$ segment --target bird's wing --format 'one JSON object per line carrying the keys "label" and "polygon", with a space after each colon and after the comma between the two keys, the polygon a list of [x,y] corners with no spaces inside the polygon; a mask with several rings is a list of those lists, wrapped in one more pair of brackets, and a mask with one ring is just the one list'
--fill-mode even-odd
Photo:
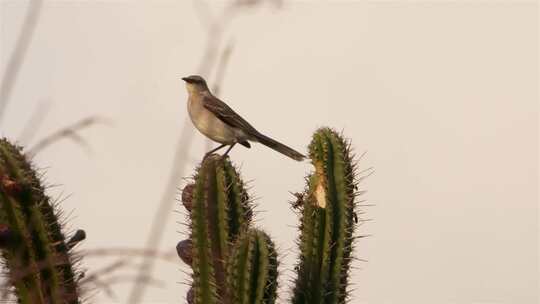
{"label": "bird's wing", "polygon": [[260,133],[238,114],[233,110],[225,103],[217,98],[213,96],[205,96],[203,99],[203,106],[208,110],[214,114],[222,121],[228,125],[233,127],[238,128],[253,135]]}

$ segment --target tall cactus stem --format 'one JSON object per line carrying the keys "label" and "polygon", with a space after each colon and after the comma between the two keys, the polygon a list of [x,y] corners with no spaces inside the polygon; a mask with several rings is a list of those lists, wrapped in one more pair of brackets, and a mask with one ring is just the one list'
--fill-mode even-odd
{"label": "tall cactus stem", "polygon": [[19,302],[36,304],[45,303],[79,303],[79,293],[75,278],[70,249],[61,230],[61,226],[51,201],[46,195],[37,174],[22,152],[22,149],[12,144],[5,139],[0,139],[0,222],[9,227],[10,237],[9,244],[1,248],[1,253],[6,263],[9,278]]}
{"label": "tall cactus stem", "polygon": [[316,171],[310,175],[306,192],[300,198],[302,211],[301,215],[300,260],[297,270],[298,273],[292,300],[294,304],[309,304],[313,303],[336,304],[345,303],[347,296],[347,283],[353,238],[354,224],[355,194],[356,180],[352,157],[348,146],[344,139],[336,132],[327,128],[321,128],[315,132],[313,139],[309,147],[309,154]]}
{"label": "tall cactus stem", "polygon": [[235,241],[240,233],[245,230],[251,220],[251,210],[249,206],[249,197],[237,172],[228,160],[216,155],[210,155],[204,159],[195,177],[195,183],[191,192],[191,203],[189,204],[191,221],[192,261],[191,265],[193,269],[194,300],[195,304],[204,304],[221,303],[228,293],[225,283],[225,262],[229,256],[230,244]]}

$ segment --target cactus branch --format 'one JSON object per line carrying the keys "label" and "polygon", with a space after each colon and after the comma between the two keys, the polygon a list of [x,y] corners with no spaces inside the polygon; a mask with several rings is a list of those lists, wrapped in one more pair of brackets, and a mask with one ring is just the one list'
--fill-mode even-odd
{"label": "cactus branch", "polygon": [[347,295],[347,283],[355,223],[354,219],[355,209],[355,189],[357,184],[355,171],[349,146],[339,134],[329,128],[322,128],[315,132],[313,139],[309,147],[309,153],[315,170],[308,179],[308,186],[305,194],[297,197],[303,202],[299,204],[302,209],[301,220],[300,253],[300,261],[298,267],[298,277],[294,288],[293,303],[297,304],[318,303],[345,303]]}
{"label": "cactus branch", "polygon": [[14,291],[20,303],[79,303],[79,292],[72,263],[73,259],[70,254],[70,248],[63,235],[57,215],[50,200],[46,195],[37,174],[24,155],[21,148],[14,145],[5,139],[0,139],[0,220],[9,232],[8,240],[1,249],[1,253],[6,265],[10,282],[14,287]]}

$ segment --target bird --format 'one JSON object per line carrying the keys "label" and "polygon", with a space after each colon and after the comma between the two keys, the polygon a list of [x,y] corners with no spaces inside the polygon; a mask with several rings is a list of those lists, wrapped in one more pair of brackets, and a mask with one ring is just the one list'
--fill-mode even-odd
{"label": "bird", "polygon": [[205,154],[207,156],[229,145],[222,157],[226,157],[236,144],[240,144],[248,148],[251,148],[250,142],[258,142],[297,161],[305,160],[306,156],[299,152],[261,133],[226,104],[212,94],[204,78],[198,75],[193,75],[181,78],[186,84],[188,95],[187,109],[191,120],[194,125],[202,134],[221,145]]}

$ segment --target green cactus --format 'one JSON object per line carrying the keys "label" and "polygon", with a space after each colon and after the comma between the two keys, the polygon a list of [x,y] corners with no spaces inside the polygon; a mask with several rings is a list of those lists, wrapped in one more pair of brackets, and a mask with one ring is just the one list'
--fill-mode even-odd
{"label": "green cactus", "polygon": [[227,266],[227,284],[231,290],[230,299],[230,303],[245,304],[268,304],[275,303],[276,298],[278,266],[277,257],[273,242],[267,234],[259,230],[251,229],[239,238],[232,250]]}
{"label": "green cactus", "polygon": [[[182,241],[177,246],[178,253],[183,261],[191,265],[194,271],[194,280],[187,297],[188,303],[205,304],[250,304],[275,303],[277,296],[277,255],[270,237],[262,231],[249,227],[251,210],[241,181],[228,159],[213,155],[204,160],[197,172],[194,183],[185,187],[181,197],[184,205],[190,213],[191,225],[191,239]],[[349,145],[339,134],[328,128],[321,128],[315,132],[308,153],[316,170],[309,176],[305,192],[297,195],[295,207],[300,209],[300,258],[296,268],[297,276],[291,300],[292,304],[342,304],[347,302],[348,277],[356,222],[355,201],[358,180]]]}
{"label": "green cactus", "polygon": [[73,260],[70,254],[71,246],[66,241],[51,201],[46,195],[36,172],[24,155],[21,148],[14,145],[5,139],[0,139],[0,200],[1,246],[0,250],[6,266],[9,279],[19,303],[39,304],[44,303],[79,303],[79,289],[72,264]]}
{"label": "green cactus", "polygon": [[356,186],[355,171],[348,145],[342,137],[333,130],[326,128],[322,128],[315,132],[313,139],[309,147],[309,154],[316,171],[309,176],[307,189],[301,199],[301,213],[300,260],[297,269],[297,277],[292,300],[293,304],[334,303],[345,303],[347,295],[347,281],[352,247],[354,226],[355,190]]}
{"label": "green cactus", "polygon": [[229,256],[231,244],[236,240],[239,234],[246,230],[251,220],[252,211],[249,205],[249,197],[237,172],[228,160],[215,155],[211,155],[204,159],[195,177],[195,183],[190,192],[191,199],[190,206],[191,232],[192,250],[191,265],[193,269],[194,303],[199,304],[205,304],[220,303],[228,297],[228,290],[225,285],[226,271],[225,262]]}

